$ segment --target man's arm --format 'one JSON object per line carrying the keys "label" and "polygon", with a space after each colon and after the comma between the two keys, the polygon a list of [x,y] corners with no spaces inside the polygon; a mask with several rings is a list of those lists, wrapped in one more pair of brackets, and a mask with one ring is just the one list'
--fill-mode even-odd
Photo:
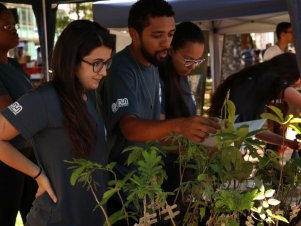
{"label": "man's arm", "polygon": [[279,146],[282,145],[286,146],[294,150],[298,150],[299,148],[298,142],[296,141],[290,140],[282,137],[282,136],[275,133],[271,131],[265,131],[261,133],[257,135],[256,134],[256,139],[257,138],[266,142],[270,144],[279,145]]}
{"label": "man's arm", "polygon": [[119,125],[122,132],[126,139],[137,142],[143,142],[151,140],[157,140],[162,138],[168,135],[172,132],[177,132],[183,135],[192,141],[200,143],[201,142],[212,133],[215,133],[217,129],[221,129],[220,128],[219,124],[212,119],[208,118],[204,118],[199,116],[195,116],[187,118],[181,118],[166,120],[148,120],[139,118],[133,115],[128,115],[123,117],[119,122]]}

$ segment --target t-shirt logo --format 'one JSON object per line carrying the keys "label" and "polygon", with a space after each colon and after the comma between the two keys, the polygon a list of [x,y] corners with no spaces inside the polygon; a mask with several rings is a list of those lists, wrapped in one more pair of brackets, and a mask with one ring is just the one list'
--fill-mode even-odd
{"label": "t-shirt logo", "polygon": [[18,102],[16,102],[12,103],[9,107],[8,105],[8,108],[14,115],[16,115],[21,112],[23,108],[22,107]]}
{"label": "t-shirt logo", "polygon": [[112,104],[112,110],[114,113],[117,112],[117,111],[119,108],[128,106],[129,102],[128,104],[128,100],[127,98],[123,98],[121,99],[117,99],[117,100],[116,102]]}

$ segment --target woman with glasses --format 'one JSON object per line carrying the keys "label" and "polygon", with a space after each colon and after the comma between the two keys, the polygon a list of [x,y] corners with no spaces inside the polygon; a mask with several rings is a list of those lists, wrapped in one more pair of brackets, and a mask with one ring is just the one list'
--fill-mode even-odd
{"label": "woman with glasses", "polygon": [[202,57],[204,50],[204,37],[202,31],[198,26],[191,22],[184,22],[177,25],[170,48],[169,55],[165,63],[159,67],[161,82],[161,88],[162,92],[161,101],[162,113],[161,118],[166,119],[172,118],[193,116],[196,115],[196,108],[195,99],[188,82],[188,76],[194,68],[203,63],[205,59]]}
{"label": "woman with glasses", "polygon": [[[71,22],[62,33],[57,42],[52,57],[53,80],[28,93],[0,113],[0,161],[26,174],[35,179],[39,187],[33,206],[28,214],[26,226],[88,226],[103,225],[104,217],[99,209],[95,210],[96,202],[92,192],[87,190],[82,184],[70,185],[71,171],[66,161],[71,161],[75,158],[84,158],[104,166],[107,162],[108,154],[105,142],[105,135],[104,124],[96,109],[94,90],[98,87],[100,82],[107,74],[108,69],[115,40],[113,36],[109,34],[108,30],[93,22],[85,20],[80,20]],[[19,134],[33,142],[38,164],[33,163],[7,142]],[[96,188],[95,194],[100,201],[106,188],[107,176],[103,170],[92,173]]]}
{"label": "woman with glasses", "polygon": [[[204,37],[202,31],[198,26],[191,22],[184,22],[177,25],[176,28],[171,45],[168,56],[164,64],[159,67],[161,82],[161,119],[168,119],[193,116],[196,116],[196,107],[195,100],[188,81],[188,76],[194,68],[203,63],[205,59],[202,57],[204,50]],[[165,191],[173,192],[180,185],[180,180],[178,158],[178,154],[167,153],[165,160],[165,167],[168,178],[163,185]],[[183,212],[183,216],[178,216],[176,220],[177,225],[182,225],[182,221],[186,208],[180,200],[174,200],[175,196],[169,196],[169,203],[173,203],[175,201],[181,209],[181,215]],[[182,182],[195,176],[193,170],[186,169],[184,177]]]}
{"label": "woman with glasses", "polygon": [[[19,42],[19,38],[16,29],[16,21],[12,14],[4,5],[0,3],[0,111],[1,111],[11,104],[32,88],[32,86],[25,72],[17,61],[7,56],[9,51],[17,46]],[[37,186],[34,180],[30,177],[7,166],[0,161],[0,225],[10,226],[14,226],[18,211],[20,211],[24,223],[25,225],[26,216],[30,209],[37,190]],[[34,156],[31,144],[21,136],[17,136],[16,138],[10,141],[10,143],[27,157],[34,161]]]}

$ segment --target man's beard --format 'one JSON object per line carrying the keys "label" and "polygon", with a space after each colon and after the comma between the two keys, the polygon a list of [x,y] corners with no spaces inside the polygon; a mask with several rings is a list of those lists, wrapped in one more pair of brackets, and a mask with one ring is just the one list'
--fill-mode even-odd
{"label": "man's beard", "polygon": [[159,54],[160,54],[160,52],[168,50],[166,49],[159,51],[158,51],[153,55],[152,55],[145,49],[143,45],[141,47],[141,51],[143,56],[147,61],[156,66],[160,65],[165,59],[165,58],[160,59],[160,58],[156,56]]}

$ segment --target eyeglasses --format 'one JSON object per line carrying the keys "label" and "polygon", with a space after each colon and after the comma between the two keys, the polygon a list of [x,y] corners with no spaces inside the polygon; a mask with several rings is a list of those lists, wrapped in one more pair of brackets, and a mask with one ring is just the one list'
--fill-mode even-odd
{"label": "eyeglasses", "polygon": [[92,63],[87,61],[83,59],[80,61],[82,61],[87,64],[92,66],[93,68],[93,72],[95,73],[99,73],[105,65],[107,70],[110,68],[112,62],[112,58],[110,58],[106,61],[97,61]]}
{"label": "eyeglasses", "polygon": [[205,60],[204,58],[195,60],[193,59],[187,59],[179,52],[178,52],[181,57],[183,58],[184,62],[184,66],[186,67],[190,67],[194,65],[194,63],[196,67],[197,66],[203,63]]}
{"label": "eyeglasses", "polygon": [[190,67],[194,65],[195,64],[197,66],[203,63],[205,60],[204,58],[196,60],[190,59],[185,59],[184,57],[184,66],[186,67]]}
{"label": "eyeglasses", "polygon": [[10,24],[8,25],[4,25],[3,28],[4,30],[8,31],[12,32],[10,31],[16,30],[20,27],[19,26],[18,24]]}

